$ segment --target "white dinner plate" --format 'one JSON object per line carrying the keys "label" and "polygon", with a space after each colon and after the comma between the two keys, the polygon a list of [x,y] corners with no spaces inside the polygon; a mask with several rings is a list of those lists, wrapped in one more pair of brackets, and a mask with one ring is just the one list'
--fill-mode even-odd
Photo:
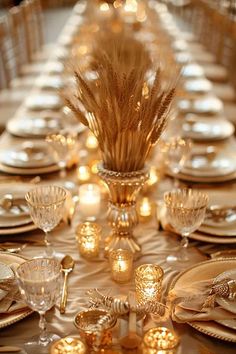
{"label": "white dinner plate", "polygon": [[181,112],[185,113],[206,114],[216,114],[222,112],[223,108],[223,104],[221,100],[216,97],[212,96],[206,96],[206,97],[191,99],[180,99],[178,103],[178,108],[179,108]]}
{"label": "white dinner plate", "polygon": [[236,171],[236,160],[230,155],[222,155],[218,154],[214,155],[214,152],[210,153],[203,153],[199,152],[191,156],[189,160],[185,162],[185,163],[181,171],[181,173],[194,176],[201,177],[207,177],[224,176],[232,174]]}
{"label": "white dinner plate", "polygon": [[47,109],[58,110],[62,108],[63,107],[63,103],[59,95],[51,94],[44,94],[40,93],[40,94],[29,96],[29,97],[26,101],[26,108],[33,111],[39,111]]}
{"label": "white dinner plate", "polygon": [[195,63],[191,63],[186,65],[185,65],[182,71],[181,75],[185,78],[203,78],[204,76],[204,72],[203,68],[199,65]]}
{"label": "white dinner plate", "polygon": [[57,90],[62,89],[65,85],[65,83],[62,77],[58,75],[51,75],[45,76],[41,76],[38,80],[37,79],[36,86],[44,90]]}
{"label": "white dinner plate", "polygon": [[56,163],[53,154],[51,154],[47,143],[45,142],[30,141],[26,141],[21,144],[16,145],[11,148],[9,148],[0,152],[0,162],[7,166],[19,168],[24,168],[28,169],[31,168],[46,167],[51,166]]}
{"label": "white dinner plate", "polygon": [[222,140],[228,138],[234,134],[235,129],[233,124],[227,120],[222,118],[214,118],[210,116],[208,117],[200,117],[196,115],[190,114],[186,116],[182,126],[183,134],[184,137],[198,141],[213,141]]}
{"label": "white dinner plate", "polygon": [[206,93],[210,92],[213,86],[212,85],[210,81],[204,78],[197,78],[195,79],[190,79],[185,81],[183,85],[184,90],[189,93],[198,93],[196,94],[202,93]]}
{"label": "white dinner plate", "polygon": [[[14,273],[10,267],[10,266],[7,265],[1,262],[0,263],[0,279],[1,281],[4,280],[11,278],[14,278]],[[7,295],[7,291],[0,289],[0,301]]]}
{"label": "white dinner plate", "polygon": [[44,116],[32,117],[28,116],[24,117],[20,117],[14,118],[9,121],[7,125],[7,131],[13,135],[21,137],[30,138],[45,138],[49,134],[57,132],[63,128],[63,118],[60,116],[55,116],[55,112],[52,113],[48,112]]}

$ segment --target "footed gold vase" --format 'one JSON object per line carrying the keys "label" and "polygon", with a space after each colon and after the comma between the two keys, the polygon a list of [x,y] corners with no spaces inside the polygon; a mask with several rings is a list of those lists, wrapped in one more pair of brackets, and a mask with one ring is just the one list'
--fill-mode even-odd
{"label": "footed gold vase", "polygon": [[136,202],[137,196],[141,188],[144,184],[148,177],[148,171],[147,169],[131,172],[118,172],[105,169],[101,163],[98,168],[98,174],[108,187],[110,196],[109,199],[109,207],[107,219],[112,229],[112,233],[106,240],[105,253],[106,257],[111,250],[121,248],[130,250],[136,259],[141,254],[141,248],[133,234],[133,229],[138,223],[138,217],[136,209]]}

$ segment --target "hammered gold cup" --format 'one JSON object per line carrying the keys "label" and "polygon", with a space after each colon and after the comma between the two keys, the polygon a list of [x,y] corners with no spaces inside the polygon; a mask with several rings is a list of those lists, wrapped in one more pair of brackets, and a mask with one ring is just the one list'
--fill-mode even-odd
{"label": "hammered gold cup", "polygon": [[100,339],[99,337],[100,342],[99,347],[103,348],[106,347],[110,347],[112,344],[112,329],[116,323],[115,317],[111,316],[108,311],[101,309],[90,309],[79,312],[76,316],[74,323],[79,332],[81,339],[86,343],[88,347],[92,348],[97,345],[98,335],[99,330],[98,323],[100,322],[108,315],[109,319],[104,325],[102,329]]}
{"label": "hammered gold cup", "polygon": [[162,283],[164,272],[162,268],[156,264],[144,264],[135,269],[135,282],[137,299],[140,304],[145,304],[146,302],[159,301],[161,297]]}

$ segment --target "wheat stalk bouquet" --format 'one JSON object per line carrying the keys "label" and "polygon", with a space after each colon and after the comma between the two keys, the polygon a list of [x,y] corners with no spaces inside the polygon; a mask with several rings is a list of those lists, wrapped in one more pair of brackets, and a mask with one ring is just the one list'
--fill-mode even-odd
{"label": "wheat stalk bouquet", "polygon": [[93,132],[98,141],[102,156],[104,167],[110,170],[122,172],[136,171],[143,169],[146,160],[151,149],[158,141],[167,124],[170,108],[176,89],[177,75],[170,81],[163,80],[164,76],[160,65],[150,78],[151,60],[143,45],[134,39],[123,36],[122,40],[113,38],[109,35],[104,43],[104,36],[97,40],[97,46],[92,57],[91,67],[95,78],[92,80],[82,73],[79,68],[74,67],[74,74],[76,81],[76,85],[71,94],[64,95],[67,106],[73,111],[78,120]]}

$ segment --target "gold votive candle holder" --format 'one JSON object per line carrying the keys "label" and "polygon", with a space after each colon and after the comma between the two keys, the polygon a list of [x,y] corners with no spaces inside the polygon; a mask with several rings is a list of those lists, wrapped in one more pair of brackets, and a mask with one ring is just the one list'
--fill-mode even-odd
{"label": "gold votive candle holder", "polygon": [[78,243],[78,247],[80,255],[85,258],[91,259],[97,257],[99,253],[100,244],[101,232],[101,226],[96,223],[90,222],[86,222],[78,225],[76,229],[76,235]]}
{"label": "gold votive candle holder", "polygon": [[73,337],[65,337],[53,343],[50,349],[50,354],[85,354],[86,352],[86,346],[80,339]]}
{"label": "gold votive candle holder", "polygon": [[155,211],[155,203],[152,201],[147,197],[144,197],[138,201],[137,206],[137,211],[139,216],[139,220],[142,222],[146,222],[150,220],[154,215]]}
{"label": "gold votive candle holder", "polygon": [[[98,345],[100,348],[112,346],[112,329],[116,323],[116,318],[107,311],[103,309],[89,309],[80,312],[76,315],[74,323],[79,332],[81,338],[87,345],[87,346],[92,348]],[[99,324],[103,324],[100,327]]]}
{"label": "gold votive candle holder", "polygon": [[179,338],[175,332],[165,327],[159,327],[155,328],[152,328],[147,331],[144,336],[143,341],[143,354],[149,354],[174,353],[174,349],[178,346],[179,342]]}
{"label": "gold votive candle holder", "polygon": [[132,277],[133,265],[133,253],[130,251],[126,249],[116,249],[109,252],[109,260],[111,269],[112,279],[119,283],[124,283],[128,282],[131,278]]}
{"label": "gold votive candle holder", "polygon": [[137,299],[140,304],[144,304],[149,301],[159,301],[161,296],[162,282],[164,273],[162,268],[156,264],[144,264],[135,269],[135,279],[136,291]]}
{"label": "gold votive candle holder", "polygon": [[90,167],[86,165],[82,165],[77,168],[77,178],[78,182],[82,184],[83,183],[84,183],[88,182],[91,178],[91,176]]}

